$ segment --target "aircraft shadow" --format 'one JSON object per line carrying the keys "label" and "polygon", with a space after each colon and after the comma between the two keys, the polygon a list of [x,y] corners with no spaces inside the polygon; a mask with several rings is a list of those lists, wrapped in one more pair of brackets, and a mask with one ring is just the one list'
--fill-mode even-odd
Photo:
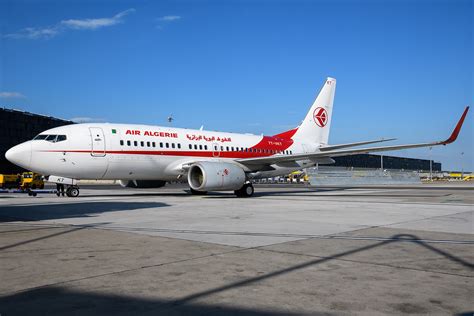
{"label": "aircraft shadow", "polygon": [[163,207],[170,206],[169,204],[158,202],[134,202],[128,201],[124,202],[108,201],[104,201],[102,202],[93,202],[73,203],[55,204],[33,205],[21,205],[17,206],[13,205],[7,206],[0,208],[0,222],[23,221],[36,221],[57,219],[72,218],[89,217],[108,212],[129,211],[139,209]]}

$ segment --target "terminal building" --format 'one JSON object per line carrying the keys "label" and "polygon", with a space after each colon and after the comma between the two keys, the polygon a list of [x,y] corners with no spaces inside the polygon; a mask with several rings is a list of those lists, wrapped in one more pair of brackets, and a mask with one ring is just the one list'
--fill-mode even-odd
{"label": "terminal building", "polygon": [[[16,110],[0,108],[0,173],[5,174],[11,174],[25,171],[9,162],[5,159],[5,152],[10,148],[20,143],[31,139],[42,131],[56,127],[71,124],[75,122]],[[335,164],[329,166],[356,168],[366,168],[375,169],[383,167],[383,169],[409,170],[426,171],[430,171],[430,160],[408,158],[402,157],[385,156],[381,159],[381,155],[363,154],[349,156],[335,157]],[[432,162],[432,171],[441,171],[441,163],[436,162]]]}
{"label": "terminal building", "polygon": [[[430,171],[430,160],[391,156],[368,154],[360,154],[356,155],[338,157],[334,157],[335,162],[336,163],[330,166],[358,168],[367,168],[374,169],[378,168],[382,169],[401,170],[425,171]],[[432,161],[432,171],[441,172],[441,163]]]}
{"label": "terminal building", "polygon": [[52,128],[73,123],[73,122],[56,118],[15,110],[3,108],[0,108],[0,174],[11,174],[23,172],[23,169],[10,163],[5,157],[5,152],[10,148],[18,144],[31,139],[42,131]]}

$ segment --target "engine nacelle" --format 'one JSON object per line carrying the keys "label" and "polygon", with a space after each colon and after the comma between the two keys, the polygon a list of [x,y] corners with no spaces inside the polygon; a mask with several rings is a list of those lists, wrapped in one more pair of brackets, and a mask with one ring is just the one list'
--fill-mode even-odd
{"label": "engine nacelle", "polygon": [[197,162],[190,166],[188,173],[188,182],[190,187],[196,191],[231,190],[238,190],[243,186],[246,180],[245,174],[242,168],[234,164],[218,162]]}
{"label": "engine nacelle", "polygon": [[122,187],[135,188],[159,188],[165,186],[166,182],[167,181],[157,180],[120,180],[120,184]]}

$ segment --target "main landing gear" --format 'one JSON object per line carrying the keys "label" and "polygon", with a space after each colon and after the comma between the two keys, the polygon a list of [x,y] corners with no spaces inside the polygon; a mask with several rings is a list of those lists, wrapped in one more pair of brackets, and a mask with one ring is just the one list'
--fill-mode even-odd
{"label": "main landing gear", "polygon": [[80,193],[79,188],[78,186],[69,186],[66,191],[66,195],[69,197],[78,197]]}
{"label": "main landing gear", "polygon": [[237,197],[251,197],[254,193],[254,188],[252,183],[248,182],[243,185],[243,187],[238,190],[235,190],[234,192]]}

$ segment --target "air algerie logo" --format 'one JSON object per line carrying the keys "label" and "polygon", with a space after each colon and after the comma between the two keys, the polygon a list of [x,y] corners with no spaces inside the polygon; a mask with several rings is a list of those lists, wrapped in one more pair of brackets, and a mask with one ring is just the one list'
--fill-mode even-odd
{"label": "air algerie logo", "polygon": [[324,108],[320,107],[318,107],[314,110],[313,114],[313,118],[315,122],[319,127],[323,127],[327,124],[328,120],[328,116],[327,112]]}

